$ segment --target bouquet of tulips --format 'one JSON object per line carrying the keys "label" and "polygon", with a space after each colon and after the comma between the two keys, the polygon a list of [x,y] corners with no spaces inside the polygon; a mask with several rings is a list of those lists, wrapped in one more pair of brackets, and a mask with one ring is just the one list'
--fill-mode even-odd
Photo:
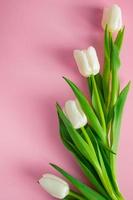
{"label": "bouquet of tulips", "polygon": [[59,122],[60,136],[65,146],[74,156],[82,171],[93,187],[85,184],[78,180],[68,173],[59,167],[53,164],[50,165],[63,175],[77,190],[75,191],[71,190],[67,182],[51,174],[45,174],[39,181],[40,185],[49,193],[54,197],[59,199],[74,200],[123,200],[124,198],[121,193],[118,186],[116,176],[116,163],[118,144],[119,140],[120,126],[122,117],[123,109],[129,89],[130,82],[122,90],[120,87],[119,73],[120,63],[120,54],[124,33],[124,29],[122,22],[121,10],[118,5],[114,5],[109,8],[104,9],[102,22],[102,26],[104,29],[104,59],[103,74],[100,73],[100,67],[96,51],[94,47],[90,47],[86,50],[74,50],[74,57],[80,73],[86,78],[89,90],[89,95],[91,100],[88,100],[81,90],[70,80],[64,77],[65,80],[71,88],[75,95],[75,100],[70,100],[66,102],[64,108],[62,109],[59,104],[56,105]]}

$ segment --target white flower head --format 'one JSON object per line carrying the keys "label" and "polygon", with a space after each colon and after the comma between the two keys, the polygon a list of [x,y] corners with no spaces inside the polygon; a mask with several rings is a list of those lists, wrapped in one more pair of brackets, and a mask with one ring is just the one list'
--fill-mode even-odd
{"label": "white flower head", "polygon": [[96,51],[94,47],[90,46],[87,50],[74,50],[74,57],[80,73],[85,77],[88,77],[92,75],[96,75],[98,72],[99,74],[100,66],[97,55]]}
{"label": "white flower head", "polygon": [[107,24],[108,26],[108,30],[111,32],[118,32],[122,27],[122,14],[121,9],[118,5],[114,4],[115,5],[110,6],[112,7],[104,8],[103,12],[102,25],[102,26],[104,30]]}
{"label": "white flower head", "polygon": [[60,178],[52,174],[48,174],[50,173],[43,175],[43,177],[39,180],[39,184],[51,195],[56,198],[60,199],[64,199],[69,193],[69,187],[68,183],[63,180]]}
{"label": "white flower head", "polygon": [[75,129],[78,129],[86,125],[87,123],[87,118],[82,109],[78,101],[76,100],[68,100],[65,104],[65,106],[63,110],[64,110],[64,112],[72,124]]}

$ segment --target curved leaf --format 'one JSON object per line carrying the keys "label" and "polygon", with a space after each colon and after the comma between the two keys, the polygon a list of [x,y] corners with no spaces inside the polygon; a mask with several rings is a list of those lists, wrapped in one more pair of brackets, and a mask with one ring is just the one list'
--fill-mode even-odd
{"label": "curved leaf", "polygon": [[120,128],[122,117],[123,110],[127,96],[129,89],[130,85],[130,81],[124,89],[123,89],[118,98],[115,106],[114,107],[114,115],[112,129],[111,136],[112,150],[115,152],[117,152],[119,138]]}
{"label": "curved leaf", "polygon": [[66,78],[64,78],[69,85],[72,89],[80,104],[83,110],[87,117],[89,122],[91,125],[95,130],[97,134],[102,141],[106,143],[106,134],[103,129],[96,115],[88,101],[81,90],[76,86],[73,82]]}
{"label": "curved leaf", "polygon": [[63,175],[65,177],[81,192],[88,200],[105,200],[107,199],[103,196],[99,194],[99,193],[87,186],[86,185],[75,178],[73,177],[62,169],[57,166],[53,164],[50,164],[50,165]]}
{"label": "curved leaf", "polygon": [[99,168],[99,164],[96,156],[89,145],[86,142],[80,135],[73,127],[69,120],[67,118],[62,110],[58,104],[57,106],[57,111],[60,117],[64,123],[65,126],[73,142],[77,148],[80,152],[82,154],[91,162],[94,167]]}

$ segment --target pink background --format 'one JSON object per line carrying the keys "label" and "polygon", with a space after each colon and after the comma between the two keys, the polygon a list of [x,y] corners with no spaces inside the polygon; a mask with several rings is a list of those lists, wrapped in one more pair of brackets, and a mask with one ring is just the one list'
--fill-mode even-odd
{"label": "pink background", "polygon": [[[50,200],[54,199],[47,194],[36,182],[42,174],[46,172],[53,172],[57,174],[48,164],[50,162],[56,163],[68,171],[73,175],[86,182],[86,181],[79,168],[75,163],[74,159],[64,147],[60,140],[58,132],[57,118],[55,108],[55,103],[57,100],[63,105],[65,100],[73,97],[71,91],[61,77],[64,75],[70,78],[78,84],[82,89],[86,90],[85,81],[78,72],[72,54],[73,49],[78,48],[85,48],[93,44],[97,49],[101,64],[102,66],[103,40],[103,33],[100,24],[102,13],[102,8],[107,5],[114,3],[114,1],[102,0],[5,0],[0,0],[0,200]],[[121,189],[124,195],[126,200],[133,200],[133,195],[132,181],[133,177],[133,124],[132,120],[133,110],[132,106],[133,96],[133,91],[131,88],[126,106],[122,126],[119,156],[118,163],[118,177]],[[124,23],[126,26],[126,32],[124,44],[121,56],[122,58],[122,68],[120,73],[122,85],[126,84],[129,79],[133,81],[133,8],[131,0],[119,0],[115,2],[122,6]]]}

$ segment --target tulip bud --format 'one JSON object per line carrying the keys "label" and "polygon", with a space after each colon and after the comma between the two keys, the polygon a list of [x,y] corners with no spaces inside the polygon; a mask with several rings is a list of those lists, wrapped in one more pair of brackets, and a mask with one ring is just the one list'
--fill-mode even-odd
{"label": "tulip bud", "polygon": [[100,68],[100,66],[97,55],[96,51],[94,47],[90,47],[86,50],[74,50],[74,57],[80,73],[85,77],[89,77],[91,75],[95,75],[99,72]]}
{"label": "tulip bud", "polygon": [[87,123],[87,118],[82,109],[78,101],[77,100],[73,101],[75,100],[70,100],[65,103],[64,111],[66,115],[72,124],[75,129],[78,129],[86,125]]}
{"label": "tulip bud", "polygon": [[102,22],[102,26],[104,30],[107,24],[108,26],[108,30],[111,32],[118,32],[122,27],[122,17],[121,8],[117,5],[116,4],[112,5],[112,6],[108,8],[104,8]]}
{"label": "tulip bud", "polygon": [[64,199],[69,193],[69,185],[66,183],[68,182],[66,182],[60,178],[54,175],[50,174],[45,174],[39,181],[40,185],[51,195],[56,198],[60,199]]}

